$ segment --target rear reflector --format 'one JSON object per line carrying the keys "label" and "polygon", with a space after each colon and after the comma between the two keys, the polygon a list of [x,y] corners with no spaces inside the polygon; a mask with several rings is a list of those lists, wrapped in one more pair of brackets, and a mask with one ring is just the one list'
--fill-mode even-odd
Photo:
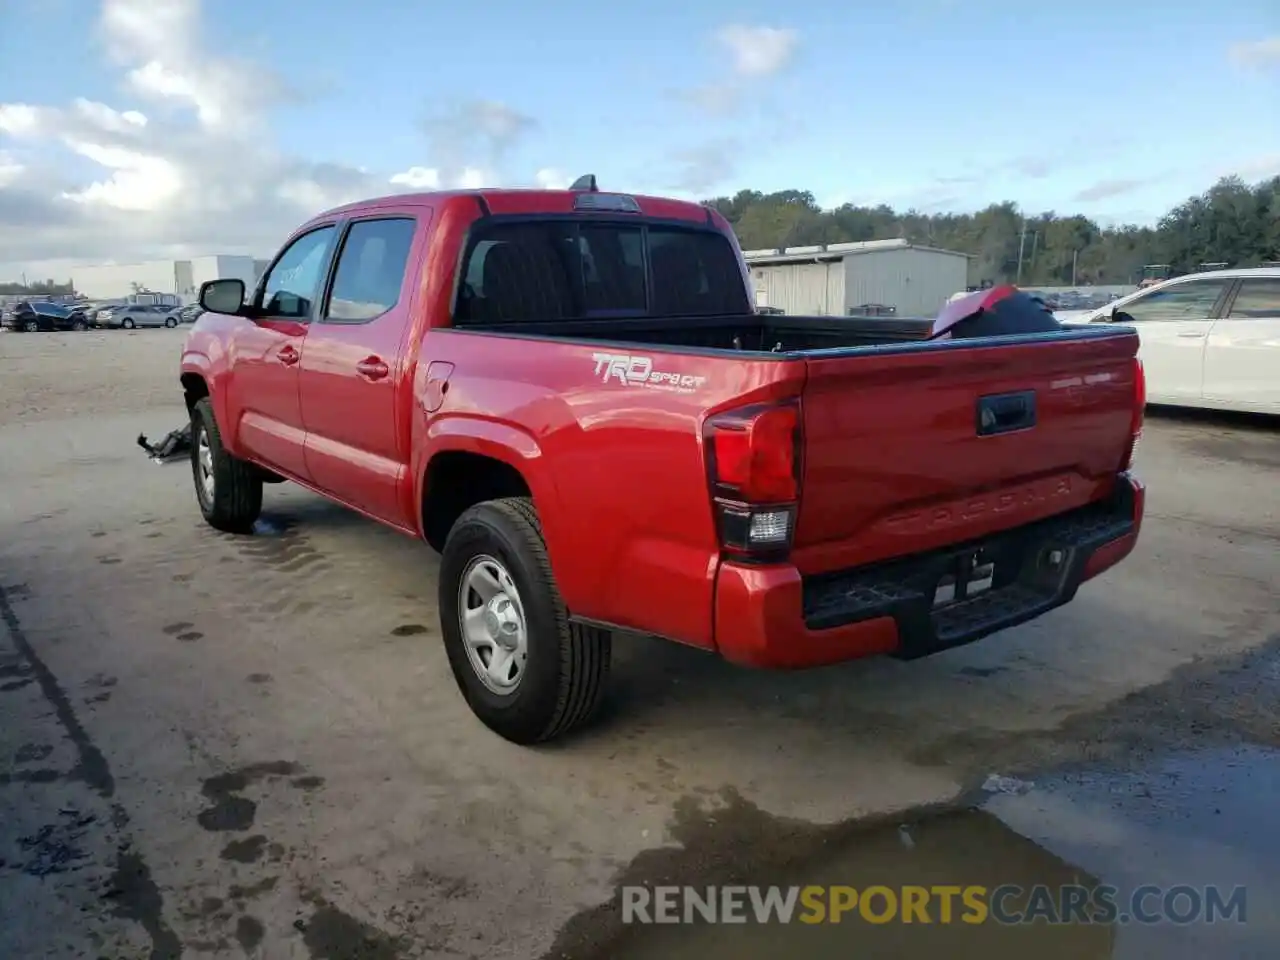
{"label": "rear reflector", "polygon": [[576,195],[574,201],[574,210],[632,213],[641,213],[641,209],[635,198],[626,195],[585,192]]}

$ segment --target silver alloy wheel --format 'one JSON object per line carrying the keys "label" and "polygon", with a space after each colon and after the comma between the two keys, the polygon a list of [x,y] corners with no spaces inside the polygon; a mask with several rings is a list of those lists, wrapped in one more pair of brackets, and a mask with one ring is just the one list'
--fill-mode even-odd
{"label": "silver alloy wheel", "polygon": [[215,481],[213,457],[207,430],[202,427],[199,432],[197,447],[198,481],[207,504],[213,505],[215,491]]}
{"label": "silver alloy wheel", "polygon": [[523,676],[528,654],[528,632],[521,599],[511,576],[502,563],[488,555],[479,555],[468,563],[460,579],[458,598],[459,626],[470,663],[477,677],[489,691],[501,696],[511,695],[518,687]]}

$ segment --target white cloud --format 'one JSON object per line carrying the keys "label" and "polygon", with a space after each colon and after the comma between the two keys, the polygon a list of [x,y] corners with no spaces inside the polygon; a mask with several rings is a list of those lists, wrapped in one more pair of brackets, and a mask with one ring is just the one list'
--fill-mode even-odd
{"label": "white cloud", "polygon": [[794,57],[799,38],[795,29],[733,24],[722,27],[716,34],[716,40],[731,53],[734,71],[740,76],[746,78],[763,78],[776,74],[788,65]]}
{"label": "white cloud", "polygon": [[393,185],[406,187],[413,190],[432,190],[439,189],[442,181],[438,169],[419,166],[414,166],[402,172],[394,174],[388,181]]}
{"label": "white cloud", "polygon": [[0,190],[13,183],[24,173],[25,167],[21,164],[8,152],[0,151]]}
{"label": "white cloud", "polygon": [[749,86],[778,74],[791,64],[799,47],[799,33],[791,28],[730,24],[717,29],[712,39],[729,61],[728,71],[721,71],[716,81],[693,88],[675,91],[675,96],[708,115],[721,117],[736,113]]}
{"label": "white cloud", "polygon": [[572,182],[571,178],[560,170],[552,168],[544,168],[537,171],[535,175],[535,182],[540,188],[548,190],[563,190],[568,189]]}
{"label": "white cloud", "polygon": [[28,104],[20,103],[0,104],[0,131],[15,137],[28,137],[38,135],[41,129],[41,121],[42,113],[38,108]]}
{"label": "white cloud", "polygon": [[1236,43],[1229,48],[1228,55],[1231,61],[1242,66],[1271,66],[1280,65],[1280,35],[1252,41]]}
{"label": "white cloud", "polygon": [[63,194],[66,198],[83,203],[95,203],[123,211],[156,211],[176,196],[183,186],[182,174],[174,163],[164,158],[117,147],[105,146],[97,143],[69,140],[67,144],[75,152],[105,168],[117,171],[107,180],[93,183],[79,191],[68,191]]}
{"label": "white cloud", "polygon": [[274,147],[268,120],[294,96],[285,80],[260,65],[206,47],[199,0],[102,0],[95,29],[109,66],[118,71],[126,101],[107,103],[81,96],[66,104],[0,103],[0,147],[13,145],[0,155],[0,279],[34,264],[42,276],[66,276],[75,262],[177,257],[214,253],[270,254],[292,227],[321,210],[353,200],[397,191],[494,185],[504,156],[536,123],[531,117],[491,99],[463,104],[428,123],[424,155],[430,162],[398,173],[370,171],[349,164],[317,162],[285,153]]}

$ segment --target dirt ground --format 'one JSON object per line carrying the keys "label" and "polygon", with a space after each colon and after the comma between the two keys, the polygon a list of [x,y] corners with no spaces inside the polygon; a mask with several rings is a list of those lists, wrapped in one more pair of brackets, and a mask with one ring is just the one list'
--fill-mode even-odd
{"label": "dirt ground", "polygon": [[[1007,862],[1011,875],[1109,875],[1182,852],[1183,880],[1203,863],[1255,883],[1272,898],[1277,835],[1274,760],[1280,733],[1280,427],[1251,421],[1151,414],[1138,465],[1150,491],[1140,549],[1058,612],[962,649],[909,664],[877,659],[798,675],[749,672],[688,649],[630,637],[618,641],[609,712],[589,733],[543,749],[518,749],[485,731],[461,702],[439,643],[432,551],[290,486],[269,487],[261,534],[236,539],[201,524],[186,465],[154,466],[133,443],[139,433],[160,437],[185,417],[176,375],[181,330],[0,336],[0,870],[0,957],[457,958],[771,956],[797,947],[757,938],[754,952],[723,929],[649,935],[619,927],[615,896],[619,881],[763,882],[811,863],[824,877],[893,860],[882,830],[919,822],[916,844],[956,869]],[[979,941],[894,942],[868,956],[997,956]],[[1119,956],[1116,938],[1094,931],[1087,946],[1001,941],[1014,955]],[[1036,782],[1027,794],[988,797],[978,789],[992,772]],[[1252,936],[1218,955],[1239,957],[1280,932],[1255,909]],[[850,956],[847,942],[801,950],[811,956]],[[1160,816],[1118,802],[1143,792]],[[1163,956],[1204,945],[1181,933]],[[1097,836],[1107,819],[1144,828]]]}

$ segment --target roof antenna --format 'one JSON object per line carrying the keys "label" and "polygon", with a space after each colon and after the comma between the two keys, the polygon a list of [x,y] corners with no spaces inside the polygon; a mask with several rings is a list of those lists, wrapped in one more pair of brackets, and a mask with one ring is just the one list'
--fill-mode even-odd
{"label": "roof antenna", "polygon": [[576,179],[569,188],[570,191],[575,191],[598,192],[598,188],[595,174],[586,174]]}

